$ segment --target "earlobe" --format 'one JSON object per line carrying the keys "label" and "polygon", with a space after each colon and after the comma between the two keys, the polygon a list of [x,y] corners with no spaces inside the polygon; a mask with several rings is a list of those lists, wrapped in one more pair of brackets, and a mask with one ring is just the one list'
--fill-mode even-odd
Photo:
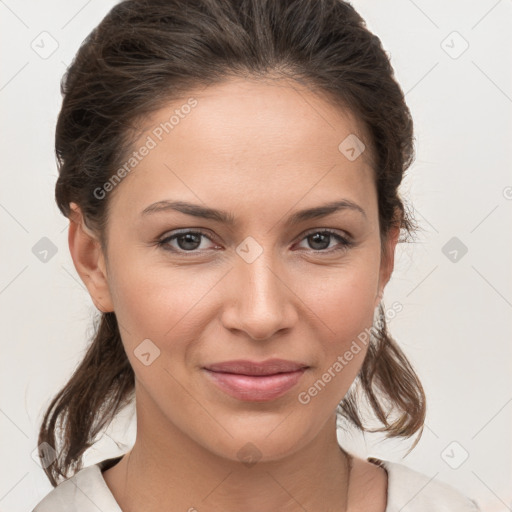
{"label": "earlobe", "polygon": [[92,300],[97,309],[103,312],[110,312],[114,310],[107,278],[106,271],[105,260],[101,245],[95,234],[85,225],[84,218],[79,206],[75,203],[70,203],[71,210],[68,237],[68,242],[71,255],[76,269],[81,278],[88,290]]}

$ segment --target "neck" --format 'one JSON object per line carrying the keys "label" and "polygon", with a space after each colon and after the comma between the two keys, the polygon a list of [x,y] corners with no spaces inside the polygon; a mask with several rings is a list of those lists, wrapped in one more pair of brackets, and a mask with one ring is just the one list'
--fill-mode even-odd
{"label": "neck", "polygon": [[194,441],[174,425],[166,424],[165,433],[145,424],[145,414],[138,414],[137,437],[132,450],[115,466],[104,473],[105,480],[124,512],[159,512],[164,508],[170,512],[179,511],[219,511],[234,512],[242,509],[246,512],[260,512],[264,510],[279,510],[284,512],[327,511],[345,512],[347,508],[350,470],[350,456],[341,449],[336,438],[336,416],[326,423],[315,438],[298,451],[284,458],[269,461],[243,462],[220,457]]}

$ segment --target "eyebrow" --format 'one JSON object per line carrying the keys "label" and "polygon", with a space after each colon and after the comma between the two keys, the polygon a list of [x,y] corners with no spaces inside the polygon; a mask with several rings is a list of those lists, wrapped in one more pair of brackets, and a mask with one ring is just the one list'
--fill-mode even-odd
{"label": "eyebrow", "polygon": [[[225,211],[183,201],[163,200],[152,204],[147,207],[141,212],[141,216],[145,216],[159,212],[176,211],[196,217],[213,220],[222,223],[227,224],[231,226],[235,224],[235,217],[230,213]],[[292,214],[286,222],[286,225],[294,225],[312,219],[320,218],[342,210],[349,210],[358,212],[365,218],[367,218],[366,213],[362,207],[347,198],[322,205],[298,211]]]}

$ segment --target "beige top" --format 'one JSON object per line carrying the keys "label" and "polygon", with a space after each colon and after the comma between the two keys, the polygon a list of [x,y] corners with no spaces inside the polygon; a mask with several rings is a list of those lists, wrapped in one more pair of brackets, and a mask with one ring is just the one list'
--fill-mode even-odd
{"label": "beige top", "polygon": [[[387,504],[385,512],[480,512],[478,505],[450,486],[406,467],[401,464],[370,458],[369,461],[377,464],[386,469],[388,476]],[[80,470],[72,477],[58,485],[41,500],[32,512],[123,512],[120,508],[103,477],[102,472],[117,463],[123,456],[111,458]]]}

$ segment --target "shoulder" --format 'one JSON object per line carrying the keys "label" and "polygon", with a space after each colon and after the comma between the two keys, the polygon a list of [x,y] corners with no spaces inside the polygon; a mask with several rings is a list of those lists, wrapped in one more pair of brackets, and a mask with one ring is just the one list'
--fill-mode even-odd
{"label": "shoulder", "polygon": [[380,461],[376,459],[371,460],[381,464],[388,474],[388,501],[386,512],[430,512],[434,510],[438,512],[480,512],[478,505],[453,487],[437,479],[435,475],[431,477],[411,469],[401,464],[387,461]]}
{"label": "shoulder", "polygon": [[72,509],[75,512],[98,512],[99,509],[103,512],[122,512],[105,482],[101,472],[101,466],[105,461],[80,470],[73,476],[58,485],[45,496],[31,512],[67,512]]}

